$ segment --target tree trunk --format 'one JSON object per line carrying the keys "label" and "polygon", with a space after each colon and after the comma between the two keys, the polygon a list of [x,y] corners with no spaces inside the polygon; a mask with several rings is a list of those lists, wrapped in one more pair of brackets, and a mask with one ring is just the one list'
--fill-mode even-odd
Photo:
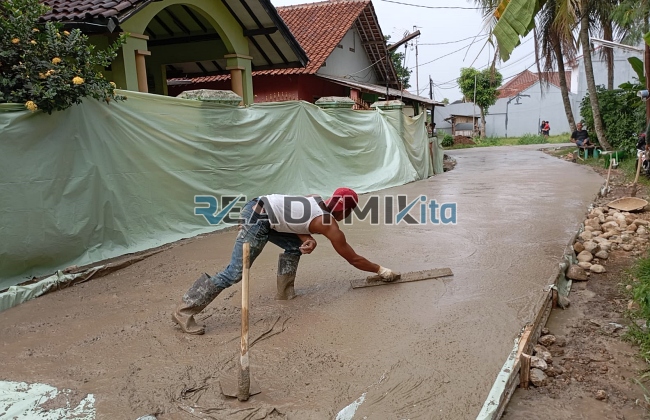
{"label": "tree trunk", "polygon": [[556,36],[551,41],[558,67],[558,73],[561,93],[565,111],[568,123],[572,132],[576,130],[576,125],[568,92],[568,86],[566,80],[566,75],[561,46]]}
{"label": "tree trunk", "polygon": [[606,150],[613,149],[606,139],[600,111],[599,104],[594,76],[589,37],[589,27],[588,0],[581,0],[580,39],[583,52],[583,57],[589,95],[591,105],[593,114],[594,124],[594,128],[600,145]]}
{"label": "tree trunk", "polygon": [[[604,48],[603,50],[605,57],[607,68],[607,90],[614,90],[614,50],[611,48]],[[603,34],[604,40],[609,41],[613,41],[613,34],[612,21],[605,19],[602,23],[603,29]]]}

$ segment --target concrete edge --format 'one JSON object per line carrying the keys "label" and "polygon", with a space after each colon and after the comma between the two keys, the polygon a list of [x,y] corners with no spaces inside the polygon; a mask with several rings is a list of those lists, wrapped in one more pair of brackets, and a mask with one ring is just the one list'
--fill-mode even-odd
{"label": "concrete edge", "polygon": [[42,296],[51,292],[69,287],[97,278],[105,276],[111,273],[122,269],[141,261],[166,250],[172,247],[163,247],[147,253],[134,254],[122,260],[101,265],[97,265],[86,269],[80,272],[70,273],[60,270],[53,274],[35,283],[25,285],[11,286],[4,292],[0,293],[0,312],[9,309],[27,301]]}
{"label": "concrete edge", "polygon": [[[549,279],[553,281],[546,286],[538,302],[540,308],[533,322],[524,326],[519,335],[514,341],[514,347],[500,371],[481,410],[477,416],[476,420],[499,420],[503,414],[514,392],[520,383],[520,357],[522,353],[531,355],[534,345],[541,335],[541,331],[548,319],[553,308],[557,306],[558,294],[568,298],[572,284],[571,280],[564,276],[569,266],[577,261],[573,248],[573,245],[584,228],[582,221],[566,246],[561,260],[558,264],[556,274]],[[587,208],[587,215],[599,196],[597,193],[592,202]]]}

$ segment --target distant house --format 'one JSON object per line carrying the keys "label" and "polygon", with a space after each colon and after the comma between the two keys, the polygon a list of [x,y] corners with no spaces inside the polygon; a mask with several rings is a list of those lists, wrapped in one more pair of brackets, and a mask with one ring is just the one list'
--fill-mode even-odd
{"label": "distant house", "polygon": [[[486,118],[486,135],[497,137],[517,137],[527,134],[537,134],[542,120],[550,121],[551,135],[569,132],[569,128],[559,86],[559,76],[557,72],[546,73],[542,74],[542,84],[538,74],[525,70],[499,88],[499,98],[495,104],[489,108]],[[435,121],[438,129],[451,134],[452,126],[448,119],[453,115],[475,115],[478,121],[480,117],[479,108],[470,103],[451,104],[444,108],[435,108]],[[570,90],[571,82],[571,73],[567,72],[566,78]],[[569,93],[570,103],[575,104],[575,97],[574,93]]]}
{"label": "distant house", "polygon": [[479,135],[480,118],[477,118],[474,114],[466,115],[452,115],[445,119],[451,126],[451,136],[457,136],[475,137]]}
{"label": "distant house", "polygon": [[[416,113],[422,112],[422,105],[442,104],[398,89],[397,78],[392,62],[386,60],[387,47],[371,0],[332,0],[277,8],[279,14],[306,53],[310,60],[305,68],[259,70],[252,73],[255,92],[255,102],[264,102],[290,100],[304,100],[312,103],[322,97],[333,96],[348,96],[354,100],[360,109],[367,109],[371,103],[386,97],[387,87],[390,99],[401,99]],[[205,75],[189,74],[169,81],[171,96],[190,89],[228,89],[230,76],[226,74]]]}
{"label": "distant house", "polygon": [[[629,62],[627,58],[636,57],[643,61],[643,53],[626,50],[619,48],[614,48],[614,89],[618,88],[619,85],[626,82],[634,82],[637,76]],[[583,56],[581,54],[576,60],[571,63],[566,64],[567,68],[571,70],[571,81],[572,93],[574,93],[574,111],[576,120],[580,120],[579,111],[581,100],[586,96],[588,91],[587,87]],[[604,47],[598,45],[592,53],[592,62],[595,82],[597,86],[607,86],[607,67],[606,62],[600,53]],[[636,48],[644,49],[643,43]]]}
{"label": "distant house", "polygon": [[251,103],[253,99],[251,72],[260,69],[298,67],[303,67],[309,60],[269,0],[119,0],[111,1],[89,0],[42,0],[44,4],[52,9],[42,20],[61,22],[65,28],[77,28],[89,35],[92,43],[104,48],[121,33],[128,33],[129,37],[110,67],[103,72],[106,78],[113,81],[122,89],[161,94],[168,94],[167,80],[169,75],[179,71],[190,71],[194,68],[227,72],[234,76],[227,89],[234,91],[244,98],[244,103]]}

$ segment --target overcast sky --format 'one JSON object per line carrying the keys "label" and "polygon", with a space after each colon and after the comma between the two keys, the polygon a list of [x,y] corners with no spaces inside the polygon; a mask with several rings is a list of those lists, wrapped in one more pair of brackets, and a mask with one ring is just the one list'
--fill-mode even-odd
{"label": "overcast sky", "polygon": [[[422,32],[418,40],[419,85],[420,95],[429,97],[429,75],[435,84],[434,94],[435,100],[441,100],[445,97],[453,101],[462,97],[455,81],[463,67],[485,67],[494,53],[492,46],[486,46],[485,38],[486,30],[480,11],[472,8],[476,7],[473,1],[458,0],[372,0],[383,34],[391,36],[391,42],[395,42],[403,38],[406,31],[413,32],[415,26]],[[537,72],[534,62],[534,46],[531,33],[514,52],[508,61],[497,65],[505,80],[530,67],[530,71]],[[416,93],[416,59],[415,48],[408,47],[406,65],[413,69],[410,92]],[[303,0],[271,0],[275,7],[302,4],[312,2]],[[472,44],[471,37],[480,37]],[[450,43],[442,45],[428,45],[426,44]],[[404,52],[403,45],[398,51]],[[459,42],[455,42],[466,38],[471,38]],[[459,9],[449,9],[455,7]]]}

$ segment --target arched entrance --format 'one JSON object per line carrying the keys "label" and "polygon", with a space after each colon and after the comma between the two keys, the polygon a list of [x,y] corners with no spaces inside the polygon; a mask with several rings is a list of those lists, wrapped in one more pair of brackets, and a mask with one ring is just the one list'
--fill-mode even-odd
{"label": "arched entrance", "polygon": [[244,98],[244,104],[253,103],[251,64],[247,40],[238,21],[220,1],[190,0],[164,0],[151,3],[121,24],[122,31],[130,34],[127,43],[123,48],[124,80],[129,90],[136,90],[159,94],[167,94],[166,80],[170,77],[181,77],[185,74],[215,74],[230,73],[232,77],[232,90]]}

